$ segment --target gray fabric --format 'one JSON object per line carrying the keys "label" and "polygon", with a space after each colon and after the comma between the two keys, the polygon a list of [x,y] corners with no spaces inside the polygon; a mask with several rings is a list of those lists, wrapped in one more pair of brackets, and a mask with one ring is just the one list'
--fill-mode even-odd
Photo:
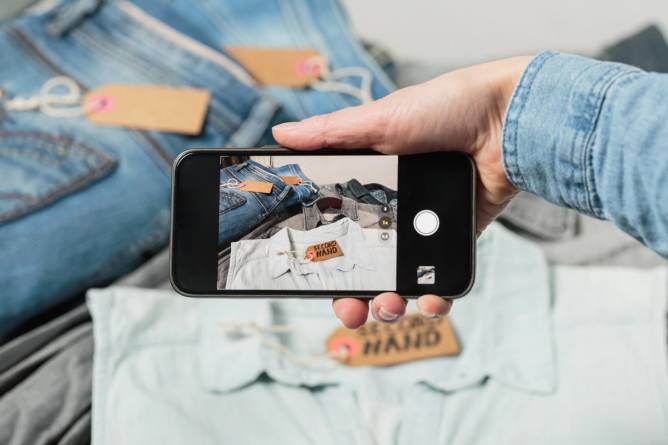
{"label": "gray fabric", "polygon": [[79,341],[81,338],[91,334],[91,323],[89,322],[74,328],[55,338],[43,347],[37,350],[1,374],[0,375],[0,394],[5,395],[10,392],[37,370],[41,370],[43,366],[60,353]]}
{"label": "gray fabric", "polygon": [[3,396],[0,405],[0,443],[8,445],[30,444],[34,445],[58,443],[60,438],[67,434],[69,428],[91,409],[91,380],[93,349],[92,323],[76,328],[78,338],[50,360],[41,365],[38,372],[33,373]]}
{"label": "gray fabric", "polygon": [[75,422],[65,434],[58,442],[58,445],[77,445],[90,444],[91,440],[91,412],[89,408],[79,419],[78,418]]}
{"label": "gray fabric", "polygon": [[573,210],[556,206],[533,194],[521,192],[508,205],[498,220],[508,227],[518,232],[540,240],[558,240],[571,238],[576,235],[577,221],[577,213]]}
{"label": "gray fabric", "polygon": [[169,249],[164,249],[145,263],[139,268],[127,275],[117,280],[113,285],[129,286],[147,288],[169,288]]}
{"label": "gray fabric", "polygon": [[85,304],[81,304],[58,317],[16,338],[0,347],[0,375],[24,359],[32,353],[43,347],[57,337],[82,323],[89,322],[91,318],[88,310]]}
{"label": "gray fabric", "polygon": [[604,49],[598,58],[605,60],[624,63],[636,66],[646,71],[661,72],[665,73],[668,72],[668,45],[666,41],[658,27],[654,25],[650,25],[628,37]]}
{"label": "gray fabric", "polygon": [[657,266],[665,266],[668,262],[657,254],[617,228],[611,223],[578,214],[578,234],[574,237],[556,242],[539,242],[543,249],[549,262],[555,264],[591,266],[595,265],[637,267],[649,268]]}
{"label": "gray fabric", "polygon": [[[42,444],[77,445],[90,443],[91,378],[93,354],[92,322],[87,306],[82,304],[41,326],[18,337],[0,348],[0,445],[35,445]],[[139,287],[168,287],[169,251],[165,249],[132,273],[118,280],[115,284]]]}

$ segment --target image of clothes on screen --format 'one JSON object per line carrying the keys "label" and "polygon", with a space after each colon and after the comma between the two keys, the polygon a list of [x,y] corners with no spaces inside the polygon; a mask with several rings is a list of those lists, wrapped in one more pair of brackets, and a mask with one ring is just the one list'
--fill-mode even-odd
{"label": "image of clothes on screen", "polygon": [[[363,289],[376,290],[393,289],[396,285],[396,230],[363,229],[348,217],[337,222],[307,231],[284,228],[270,238],[262,240],[246,240],[232,243],[229,272],[227,278],[226,289],[237,290],[252,289],[299,290],[344,290]],[[315,257],[308,255],[313,248],[316,252]],[[324,252],[321,260],[320,252]]]}
{"label": "image of clothes on screen", "polygon": [[[219,218],[219,231],[218,242],[220,246],[238,238],[260,223],[273,213],[278,213],[298,203],[311,204],[318,196],[318,187],[305,175],[297,164],[291,164],[275,168],[267,167],[255,161],[249,160],[240,164],[230,166],[221,170],[220,175]],[[269,192],[265,193],[243,190],[243,185],[249,181],[265,184],[269,184]],[[281,176],[298,177],[300,182],[295,185],[287,184]]]}
{"label": "image of clothes on screen", "polygon": [[[247,234],[240,240],[255,239],[265,239],[272,236],[284,228],[300,230],[312,230],[319,226],[329,224],[346,217],[357,223],[364,229],[391,229],[396,230],[397,216],[395,208],[389,206],[360,203],[350,198],[338,198],[340,207],[326,207],[320,203],[329,202],[330,197],[321,198],[310,206],[302,206],[301,211],[295,215],[288,212],[280,214],[274,214]],[[218,268],[217,289],[225,289],[229,268],[231,247],[227,246],[218,253]],[[381,227],[380,222],[383,217],[389,218],[389,226]],[[321,187],[321,191],[330,186],[325,185]]]}

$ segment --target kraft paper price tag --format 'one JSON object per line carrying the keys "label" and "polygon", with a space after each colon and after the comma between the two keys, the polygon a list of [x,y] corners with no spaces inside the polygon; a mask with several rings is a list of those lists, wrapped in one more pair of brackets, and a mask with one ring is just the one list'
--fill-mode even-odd
{"label": "kraft paper price tag", "polygon": [[210,92],[203,89],[154,85],[112,84],[107,84],[88,92],[84,100],[85,106],[93,110],[86,116],[89,120],[97,124],[123,127],[132,129],[151,130],[179,133],[189,135],[197,135],[201,133],[210,98]]}
{"label": "kraft paper price tag", "polygon": [[245,47],[233,46],[225,47],[233,57],[262,85],[271,85],[291,87],[305,87],[322,76],[327,70],[327,59],[314,49]]}
{"label": "kraft paper price tag", "polygon": [[307,247],[304,258],[311,261],[315,262],[328,260],[336,257],[343,256],[343,253],[337,241],[335,240],[325,242],[313,245]]}
{"label": "kraft paper price tag", "polygon": [[285,183],[289,185],[297,185],[301,183],[301,178],[298,176],[280,176],[281,180]]}
{"label": "kraft paper price tag", "polygon": [[335,355],[345,350],[345,357],[336,360],[347,366],[382,365],[391,365],[433,357],[455,355],[460,352],[460,347],[452,326],[447,317],[436,319],[426,318],[419,314],[411,314],[404,317],[394,324],[385,324],[373,321],[368,323],[356,330],[352,330],[341,327],[337,328],[329,337],[326,342],[326,348]]}
{"label": "kraft paper price tag", "polygon": [[252,192],[257,192],[266,194],[270,194],[272,192],[273,184],[269,182],[253,181],[243,181],[239,186],[239,191]]}

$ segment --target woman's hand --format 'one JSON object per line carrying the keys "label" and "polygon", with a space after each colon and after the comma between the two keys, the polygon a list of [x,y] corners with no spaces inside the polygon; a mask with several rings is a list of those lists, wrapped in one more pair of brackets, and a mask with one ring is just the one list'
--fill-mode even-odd
{"label": "woman's hand", "polygon": [[[471,154],[478,172],[477,199],[477,231],[478,235],[503,209],[517,191],[507,179],[503,166],[501,148],[504,115],[516,84],[531,57],[518,57],[475,66],[446,74],[425,83],[402,89],[372,103],[354,107],[296,122],[282,124],[273,128],[273,135],[281,145],[302,150],[325,148],[371,148],[386,154],[405,154],[444,150],[458,150]],[[346,327],[355,328],[365,323],[369,308],[368,300],[341,298],[333,302],[335,313]],[[397,293],[387,292],[377,296],[371,303],[371,312],[377,320],[387,322],[396,321],[405,311],[406,302]],[[446,314],[452,305],[452,300],[433,295],[424,295],[417,300],[417,306],[424,315],[434,317]]]}

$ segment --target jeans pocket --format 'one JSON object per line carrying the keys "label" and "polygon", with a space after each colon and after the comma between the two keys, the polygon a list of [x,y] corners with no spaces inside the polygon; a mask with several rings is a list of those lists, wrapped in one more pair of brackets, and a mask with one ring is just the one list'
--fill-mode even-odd
{"label": "jeans pocket", "polygon": [[42,208],[62,198],[78,191],[110,173],[117,166],[117,160],[103,151],[75,141],[68,136],[54,135],[37,131],[11,131],[1,130],[0,138],[0,223],[8,222]]}
{"label": "jeans pocket", "polygon": [[246,198],[235,192],[221,189],[220,191],[219,204],[219,215],[222,215],[236,208],[243,206],[247,202]]}

